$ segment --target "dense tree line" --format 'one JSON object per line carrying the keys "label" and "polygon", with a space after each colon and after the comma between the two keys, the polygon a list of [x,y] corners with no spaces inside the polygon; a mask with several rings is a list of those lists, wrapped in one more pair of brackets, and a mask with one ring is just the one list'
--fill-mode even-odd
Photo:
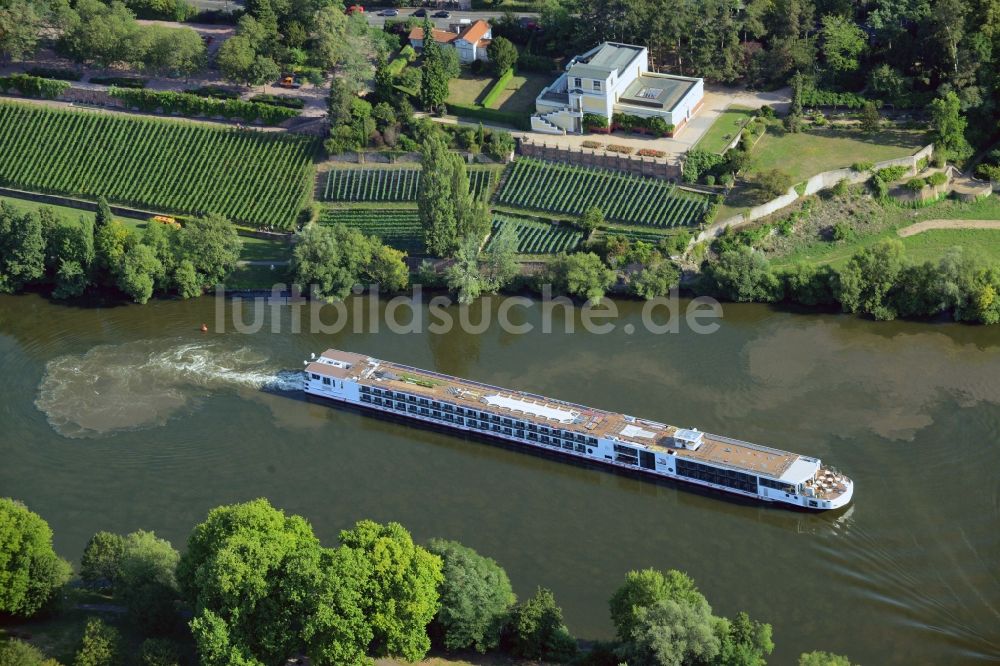
{"label": "dense tree line", "polygon": [[[617,638],[580,653],[551,591],[541,588],[519,603],[504,569],[498,563],[457,542],[433,538],[424,548],[400,524],[363,521],[340,533],[337,547],[324,547],[302,516],[288,515],[261,499],[214,509],[192,532],[183,555],[152,532],[138,531],[124,536],[100,531],[89,540],[81,560],[80,576],[88,586],[110,593],[127,604],[127,619],[144,638],[138,661],[145,666],[177,666],[184,662],[186,625],[202,666],[262,666],[305,655],[316,665],[370,665],[373,658],[392,656],[417,662],[434,646],[447,651],[501,649],[520,659],[594,666],[617,666],[625,661],[634,666],[763,666],[774,646],[770,626],[741,613],[734,619],[716,616],[690,577],[680,571],[632,570],[608,603]],[[0,498],[0,612],[27,618],[47,607],[70,576],[70,566],[55,555],[46,521],[15,501]],[[122,663],[125,647],[118,629],[98,619],[90,619],[81,638],[73,666],[114,666]],[[0,662],[29,666],[59,666],[32,646],[18,641],[0,642]],[[851,666],[846,658],[815,651],[801,656],[800,666]],[[184,607],[194,614],[184,623]]]}
{"label": "dense tree line", "polygon": [[860,3],[843,0],[709,0],[669,2],[619,0],[546,0],[541,7],[541,35],[523,29],[513,16],[498,21],[496,33],[520,42],[526,50],[547,55],[578,54],[605,40],[646,45],[655,68],[727,83],[745,82],[757,86],[786,85],[798,71],[806,88],[860,93],[866,97],[899,107],[923,108],[929,101],[954,93],[963,113],[970,114],[971,139],[978,142],[995,133],[1000,97],[1000,4],[997,0],[872,0]]}
{"label": "dense tree line", "polygon": [[101,199],[94,217],[83,215],[76,221],[63,220],[47,207],[23,213],[15,206],[0,201],[0,292],[12,293],[33,285],[51,285],[53,298],[64,299],[78,297],[92,287],[115,288],[137,303],[145,303],[156,293],[178,295],[186,299],[201,294],[205,287],[218,283],[235,268],[242,245],[234,227],[224,218],[212,216],[187,220],[183,226],[150,221],[142,231],[132,229],[113,217],[107,202]]}
{"label": "dense tree line", "polygon": [[840,269],[803,263],[781,272],[774,272],[764,254],[746,244],[723,249],[717,260],[706,264],[700,289],[729,300],[743,302],[776,302],[784,300],[811,307],[838,305],[846,312],[863,314],[879,320],[890,320],[900,317],[930,317],[949,314],[955,321],[989,324],[1000,323],[1000,267],[971,251],[956,246],[937,262],[915,263],[907,260],[902,242],[896,240],[886,240],[862,248]]}

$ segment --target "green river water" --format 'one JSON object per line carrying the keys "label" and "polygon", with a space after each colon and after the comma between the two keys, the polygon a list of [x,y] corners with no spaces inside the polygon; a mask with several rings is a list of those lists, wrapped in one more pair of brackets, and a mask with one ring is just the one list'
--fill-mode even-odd
{"label": "green river water", "polygon": [[[459,540],[500,561],[522,597],[541,584],[553,588],[574,634],[591,639],[610,636],[607,599],[630,568],[679,568],[692,574],[718,614],[745,611],[774,625],[774,664],[791,664],[799,652],[817,648],[842,653],[865,665],[986,663],[1000,658],[1000,329],[946,324],[874,323],[843,316],[790,314],[759,306],[728,305],[717,333],[653,335],[639,327],[639,303],[623,303],[617,332],[514,335],[502,332],[430,334],[270,332],[271,311],[261,334],[198,332],[201,321],[214,326],[214,298],[102,309],[56,305],[36,295],[0,298],[0,494],[21,499],[51,523],[58,552],[75,562],[93,531],[152,529],[182,549],[189,531],[214,506],[263,496],[282,509],[305,516],[326,545],[358,518],[401,521],[421,541],[436,535]],[[821,457],[851,476],[857,484],[853,506],[836,514],[809,514],[746,504],[582,467],[310,402],[288,389],[305,358],[328,347],[337,347],[474,379],[710,431]],[[538,311],[521,312],[525,322],[537,321]],[[639,328],[631,336],[620,329],[627,322]],[[277,313],[285,329],[287,309]]]}

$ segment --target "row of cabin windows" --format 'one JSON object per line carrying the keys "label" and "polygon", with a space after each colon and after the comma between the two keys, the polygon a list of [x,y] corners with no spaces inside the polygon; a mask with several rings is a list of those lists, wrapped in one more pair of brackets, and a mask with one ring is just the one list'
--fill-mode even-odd
{"label": "row of cabin windows", "polygon": [[677,471],[679,475],[748,492],[756,493],[758,489],[757,476],[727,469],[722,469],[682,459],[677,459]]}
{"label": "row of cabin windows", "polygon": [[[483,411],[478,411],[478,418],[513,428],[548,434],[558,437],[564,437],[593,446],[597,446],[597,439],[585,435],[539,425],[501,416]],[[477,417],[477,410],[465,408],[448,403],[444,403],[397,392],[391,390],[361,386],[361,393],[408,401],[433,410],[439,410],[473,418]]]}
{"label": "row of cabin windows", "polygon": [[[580,452],[592,453],[592,449],[588,448],[583,442],[584,438],[578,437],[578,442],[574,442],[572,437],[562,439],[545,435],[540,436],[534,432],[527,432],[522,428],[503,427],[499,424],[486,420],[479,421],[475,419],[473,411],[473,417],[468,419],[468,425],[484,430],[489,430],[545,443]],[[400,401],[395,403],[390,399],[384,399],[366,394],[360,397],[363,402],[381,405],[398,410],[449,421],[461,425],[465,425],[466,419],[448,413],[442,414],[442,410],[434,410],[428,407],[420,407]],[[597,438],[589,438],[589,443],[596,446]]]}

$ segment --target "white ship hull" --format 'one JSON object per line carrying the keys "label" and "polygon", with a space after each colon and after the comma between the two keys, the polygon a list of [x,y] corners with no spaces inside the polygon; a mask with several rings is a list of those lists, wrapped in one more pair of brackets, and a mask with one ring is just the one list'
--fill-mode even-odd
{"label": "white ship hull", "polygon": [[[616,445],[623,443],[619,438],[592,438],[585,444],[558,441],[541,443],[537,434],[491,423],[489,429],[470,424],[456,415],[419,407],[393,398],[382,399],[371,394],[372,389],[348,378],[330,380],[306,371],[304,390],[307,394],[397,418],[415,421],[470,435],[478,435],[551,455],[558,455],[589,463],[652,477],[690,484],[737,497],[813,511],[835,510],[850,504],[853,494],[853,483],[845,477],[843,481],[846,488],[835,497],[822,497],[801,484],[778,488],[765,486],[756,476],[752,484],[744,484],[745,490],[679,474],[678,458],[684,464],[684,456],[676,452],[654,451],[644,452],[646,466],[617,460]],[[717,440],[743,446],[748,444],[712,435]],[[819,471],[819,460],[802,458],[816,465]],[[652,423],[636,420],[641,424]]]}

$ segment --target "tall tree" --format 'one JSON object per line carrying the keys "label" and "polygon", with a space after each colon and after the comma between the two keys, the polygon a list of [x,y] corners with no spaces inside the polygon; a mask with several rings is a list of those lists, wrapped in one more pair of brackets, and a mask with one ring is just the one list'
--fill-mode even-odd
{"label": "tall tree", "polygon": [[517,255],[519,240],[514,225],[505,225],[496,233],[483,253],[481,269],[485,290],[492,292],[496,292],[508,285],[519,273],[520,267],[517,261]]}
{"label": "tall tree", "polygon": [[961,111],[961,103],[956,93],[948,92],[944,97],[933,100],[930,105],[932,132],[935,148],[946,160],[963,161],[971,155],[972,150],[965,136],[967,122]]}
{"label": "tall tree", "polygon": [[438,611],[438,586],[443,580],[441,558],[414,544],[409,533],[398,523],[378,524],[371,521],[360,521],[351,529],[340,532],[340,550],[344,550],[362,564],[361,570],[369,574],[361,582],[363,611],[371,626],[373,633],[372,650],[376,656],[398,655],[409,661],[418,661],[425,656],[430,647],[426,627]]}
{"label": "tall tree", "polygon": [[69,580],[71,569],[69,564],[57,556],[52,547],[52,533],[46,521],[20,503],[8,498],[0,498],[0,612],[23,617],[30,617],[39,611],[54,598],[59,589]]}
{"label": "tall tree", "polygon": [[0,292],[12,293],[21,289],[24,285],[42,278],[45,272],[46,243],[43,234],[42,221],[36,213],[22,214],[16,208],[4,202],[0,202]]}
{"label": "tall tree", "polygon": [[459,237],[454,203],[453,180],[454,160],[443,139],[438,133],[432,133],[424,142],[421,148],[421,157],[422,174],[418,199],[419,216],[423,227],[428,251],[436,256],[448,256],[456,249]]}
{"label": "tall tree", "polygon": [[508,611],[516,599],[506,572],[494,560],[480,555],[472,549],[453,541],[434,539],[428,544],[428,551],[440,557],[443,563],[443,579],[439,587],[441,603],[434,624],[443,635],[443,644],[447,650],[457,650],[473,648],[482,653],[495,648],[499,645],[501,629]]}
{"label": "tall tree", "polygon": [[433,37],[433,28],[430,20],[425,20],[423,27],[423,62],[420,95],[421,104],[425,110],[432,111],[436,110],[444,104],[448,96],[449,65],[445,60],[444,50]]}
{"label": "tall tree", "polygon": [[483,279],[479,265],[479,240],[470,236],[465,238],[461,241],[455,254],[454,261],[445,271],[445,280],[449,289],[458,294],[458,303],[466,305],[471,304],[479,297],[483,290]]}

